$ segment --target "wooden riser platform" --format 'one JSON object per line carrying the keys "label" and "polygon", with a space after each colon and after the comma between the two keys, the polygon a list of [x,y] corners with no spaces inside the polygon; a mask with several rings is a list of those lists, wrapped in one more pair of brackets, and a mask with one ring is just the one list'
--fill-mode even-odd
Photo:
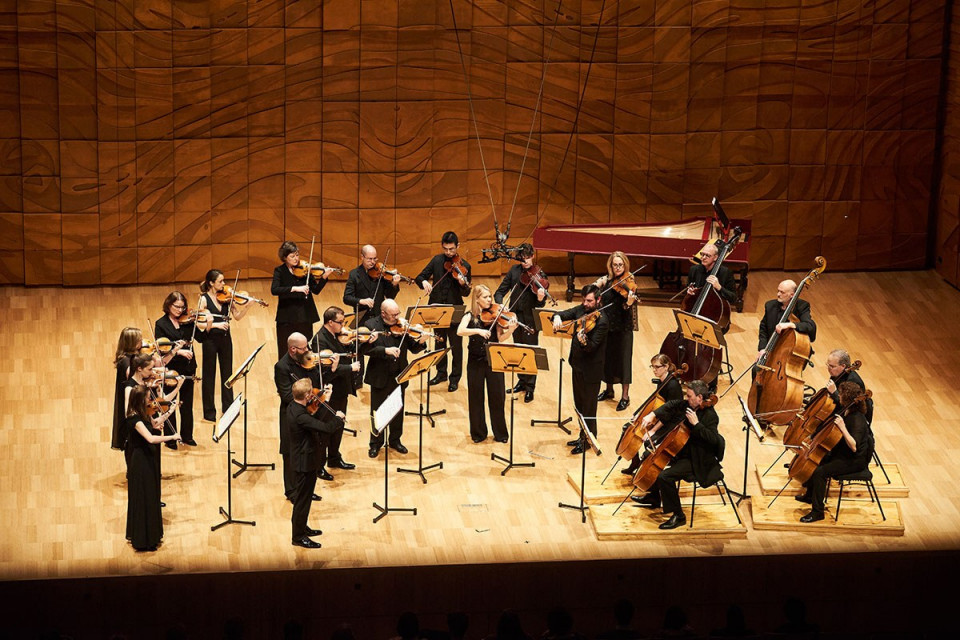
{"label": "wooden riser platform", "polygon": [[799,518],[809,512],[811,506],[795,501],[792,496],[783,495],[769,508],[770,499],[763,496],[754,497],[751,501],[751,510],[754,530],[769,530],[802,532],[818,534],[853,534],[903,536],[905,531],[899,503],[894,500],[882,500],[882,507],[887,520],[883,520],[876,504],[866,499],[849,498],[845,494],[841,507],[839,522],[835,521],[836,505],[835,497],[828,501],[824,520],[818,522],[806,524],[799,522]]}
{"label": "wooden riser platform", "polygon": [[690,528],[690,501],[685,499],[682,503],[684,512],[687,518],[687,524],[672,530],[660,530],[658,526],[669,518],[659,509],[641,508],[628,501],[614,516],[616,505],[600,504],[592,506],[588,511],[588,516],[598,540],[605,541],[680,538],[700,539],[705,538],[745,538],[747,531],[745,525],[738,521],[729,502],[725,505],[720,502],[716,495],[710,496],[708,492],[703,503],[700,499],[704,492],[698,490],[696,509],[693,521],[694,527]]}
{"label": "wooden riser platform", "polygon": [[[870,469],[873,475],[874,484],[881,498],[904,498],[909,497],[909,489],[906,485],[898,463],[885,463],[884,467],[890,479],[890,483],[886,483],[886,478],[878,465],[871,464]],[[769,467],[769,463],[755,465],[755,472],[763,496],[775,496],[787,482],[788,476],[788,469],[779,461],[765,476],[761,475]],[[851,485],[845,488],[845,495],[860,498],[869,498],[867,488],[862,485]],[[794,481],[783,491],[783,496],[791,498],[795,495],[804,491],[801,484]],[[839,491],[838,483],[832,482],[829,495],[835,498]],[[782,460],[788,461],[789,456],[784,456]]]}
{"label": "wooden riser platform", "polygon": [[[619,472],[628,464],[624,462],[616,467],[610,475],[605,484],[601,483],[609,468],[604,470],[587,471],[585,477],[586,490],[584,496],[584,502],[589,505],[602,504],[618,504],[633,490],[632,477]],[[579,470],[569,472],[567,476],[568,482],[579,495],[581,474]],[[680,492],[681,498],[689,498],[692,494],[692,485],[685,483],[681,483]],[[703,495],[708,497],[717,495],[717,489],[712,487],[706,490],[698,489],[698,496]],[[633,495],[643,495],[638,492]]]}

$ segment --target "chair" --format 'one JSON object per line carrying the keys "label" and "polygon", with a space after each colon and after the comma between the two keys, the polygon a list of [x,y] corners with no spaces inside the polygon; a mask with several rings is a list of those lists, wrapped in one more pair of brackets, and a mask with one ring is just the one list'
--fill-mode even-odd
{"label": "chair", "polygon": [[[735,502],[730,496],[729,492],[722,477],[716,484],[719,494],[724,505],[727,503],[727,497],[739,524],[742,524],[742,521],[737,510]],[[699,485],[695,479],[691,478],[687,482],[692,482],[693,490],[689,527],[692,528],[694,523],[694,519],[696,499],[697,490]],[[724,496],[726,493],[726,499]]]}
{"label": "chair", "polygon": [[[868,468],[858,472],[837,476],[836,479],[839,484],[839,492],[837,506],[834,520],[837,521],[839,517],[840,507],[842,500],[844,486],[853,484],[867,486],[869,496],[872,504],[875,500],[883,520],[885,521],[886,519],[877,491],[873,482],[873,474]],[[830,481],[828,481],[827,492],[829,488]]]}

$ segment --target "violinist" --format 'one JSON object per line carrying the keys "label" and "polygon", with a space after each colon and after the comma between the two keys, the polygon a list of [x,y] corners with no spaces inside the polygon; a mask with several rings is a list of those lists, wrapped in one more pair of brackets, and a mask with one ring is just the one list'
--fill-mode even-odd
{"label": "violinist", "polygon": [[814,342],[816,337],[816,325],[811,316],[810,303],[801,298],[797,300],[793,313],[799,319],[797,323],[790,321],[781,323],[780,320],[796,291],[797,285],[793,280],[786,280],[779,283],[776,298],[765,303],[764,313],[759,326],[758,352],[756,357],[757,361],[764,355],[767,343],[774,332],[779,333],[789,328],[809,337],[810,342]]}
{"label": "violinist", "polygon": [[[433,257],[415,279],[416,283],[429,295],[429,304],[463,305],[463,298],[470,294],[471,267],[468,262],[458,255],[459,240],[456,232],[448,231],[441,238],[442,253]],[[436,375],[428,381],[431,386],[449,380],[448,391],[452,392],[457,390],[462,374],[463,344],[457,330],[452,328],[436,330],[435,349],[442,349],[450,345],[452,357],[452,364],[448,378],[447,360],[446,356],[436,364]]]}
{"label": "violinist", "polygon": [[840,384],[838,390],[841,407],[849,407],[845,416],[839,416],[835,418],[843,438],[838,442],[817,467],[810,478],[805,484],[806,493],[795,497],[798,501],[811,504],[812,508],[810,512],[800,518],[801,523],[810,523],[824,519],[824,503],[828,479],[861,471],[867,468],[873,453],[874,444],[865,415],[866,407],[864,401],[856,402],[857,397],[864,392],[856,382],[846,381]]}
{"label": "violinist", "polygon": [[361,249],[361,264],[355,268],[349,273],[343,296],[343,303],[357,312],[357,321],[355,326],[359,327],[361,323],[360,318],[377,318],[380,314],[381,305],[384,299],[394,299],[399,292],[399,284],[403,278],[398,274],[390,275],[381,273],[377,276],[370,276],[370,272],[377,273],[378,255],[376,248],[371,245],[364,245]]}
{"label": "violinist", "polygon": [[[593,435],[597,434],[596,420],[599,390],[604,369],[605,345],[609,327],[606,317],[600,312],[592,329],[580,329],[571,341],[571,347],[568,361],[572,371],[572,383],[575,408],[585,419],[588,427]],[[578,319],[597,311],[598,307],[598,288],[593,284],[587,284],[582,289],[582,304],[558,313],[553,316],[554,329],[559,329],[561,322]],[[571,453],[577,455],[582,454],[587,444],[579,438],[566,443],[573,448]]]}
{"label": "violinist", "polygon": [[719,250],[715,244],[709,243],[700,250],[700,263],[692,265],[688,273],[688,294],[695,295],[704,286],[708,284],[715,290],[720,297],[734,304],[737,300],[736,285],[732,271],[724,265],[720,266],[716,275],[708,275],[718,258]]}
{"label": "violinist", "polygon": [[[600,277],[594,284],[599,288],[610,287],[601,295],[600,305],[606,307],[605,314],[609,323],[605,352],[603,380],[607,387],[598,395],[598,402],[616,397],[612,386],[618,382],[622,387],[622,394],[615,410],[623,412],[629,405],[629,390],[632,378],[633,332],[637,330],[636,294],[628,288],[626,297],[612,286],[630,274],[630,263],[626,255],[620,251],[616,251],[607,258],[607,275]],[[632,275],[628,280],[632,282]]]}
{"label": "violinist", "polygon": [[[321,379],[327,385],[332,385],[332,395],[328,402],[333,409],[346,415],[349,394],[356,395],[353,383],[353,373],[360,371],[360,361],[355,359],[351,361],[350,357],[354,355],[353,349],[339,341],[337,337],[342,331],[345,319],[344,310],[332,305],[323,314],[323,325],[314,340],[318,351],[329,350],[335,354],[332,364],[321,364]],[[332,481],[333,477],[323,466],[351,471],[356,465],[343,460],[340,449],[343,432],[342,428],[326,437],[321,437],[321,442],[318,477]]]}
{"label": "violinist", "polygon": [[[400,316],[401,312],[398,304],[392,299],[385,299],[380,306],[380,316],[368,318],[364,326],[382,334],[375,343],[366,345],[365,350],[369,358],[364,380],[370,387],[370,401],[371,411],[376,410],[397,386],[396,377],[407,365],[407,352],[418,353],[425,349],[426,334],[421,334],[418,339],[408,335],[391,333],[390,328],[394,326],[403,326]],[[405,454],[409,451],[402,443],[404,411],[400,411],[389,424],[389,446],[399,453]],[[371,431],[368,454],[370,458],[376,458],[384,444],[384,434],[382,430],[377,436]],[[405,394],[405,390],[409,383],[405,382],[401,387],[401,394]]]}
{"label": "violinist", "polygon": [[686,519],[681,506],[677,483],[682,480],[689,481],[696,480],[701,487],[709,487],[723,478],[720,462],[724,454],[725,442],[718,430],[719,418],[711,403],[705,402],[710,393],[709,386],[701,380],[694,380],[687,385],[684,399],[669,402],[643,417],[643,424],[650,432],[652,440],[661,431],[668,432],[684,420],[689,427],[692,435],[670,464],[660,473],[656,483],[644,497],[631,496],[642,507],[658,508],[662,505],[663,514],[670,514],[669,518],[658,527],[662,529],[673,529],[686,524]]}
{"label": "violinist", "polygon": [[[161,425],[176,411],[176,399],[184,380],[181,376],[176,385],[167,391],[154,372],[154,368],[160,364],[159,356],[155,354],[138,354],[132,358],[130,366],[131,375],[124,384],[122,390],[122,411],[126,412],[130,410],[130,397],[132,390],[139,386],[147,387],[148,391],[148,399],[159,399],[169,403],[169,409],[161,413],[156,419],[156,424]],[[121,427],[118,437],[122,440],[125,456],[130,454],[125,445],[130,434]],[[129,457],[125,460],[129,466]]]}
{"label": "violinist", "polygon": [[[530,327],[535,327],[534,316],[534,309],[544,307],[546,292],[543,288],[534,286],[531,276],[542,273],[539,266],[534,261],[534,248],[528,243],[522,243],[519,248],[520,264],[511,266],[494,294],[494,301],[498,304],[503,304],[508,294],[510,298],[508,309],[517,314],[518,322]],[[512,393],[524,393],[524,403],[533,402],[537,376],[526,374],[518,374],[516,386],[512,389]],[[514,335],[514,343],[534,345],[538,344],[538,333],[519,332]]]}
{"label": "violinist", "polygon": [[[322,406],[315,414],[311,414],[307,406],[313,390],[312,382],[306,378],[302,378],[293,383],[291,388],[292,400],[287,409],[286,420],[289,426],[291,460],[295,473],[295,486],[293,494],[293,507],[291,519],[293,545],[311,549],[320,548],[320,544],[309,538],[320,535],[321,531],[310,528],[308,522],[311,505],[313,500],[317,473],[316,443],[319,437],[329,436],[338,431],[342,432],[344,415],[339,411],[334,414]],[[326,403],[332,393],[332,389],[329,385],[322,390],[321,401]]]}
{"label": "violinist", "polygon": [[[163,358],[163,365],[183,375],[193,376],[196,372],[197,366],[193,345],[194,338],[201,343],[205,340],[205,332],[197,330],[196,323],[182,324],[179,319],[187,310],[187,300],[181,292],[175,290],[167,296],[163,304],[164,316],[156,321],[154,330],[155,336],[158,340],[166,338],[175,343],[174,349]],[[179,430],[184,445],[198,446],[193,437],[194,418],[193,413],[194,386],[192,383],[181,387],[179,413],[181,422]],[[170,423],[166,428],[166,433],[170,435],[177,426],[176,416],[171,416]],[[168,441],[165,446],[175,450],[178,444],[174,441]],[[208,316],[206,326],[207,331],[212,325],[212,318]]]}
{"label": "violinist", "polygon": [[[684,399],[685,394],[679,379],[675,374],[677,367],[666,354],[657,354],[650,360],[650,367],[655,378],[654,382],[658,384],[669,375],[670,379],[659,391],[660,397],[666,402]],[[623,474],[634,476],[641,463],[639,453],[634,456],[628,468],[621,470]],[[656,444],[662,439],[663,431],[659,431],[660,437],[652,438],[652,444]],[[644,408],[640,407],[638,411]]]}
{"label": "violinist", "polygon": [[468,402],[471,438],[475,444],[485,441],[488,433],[484,405],[484,389],[485,385],[492,430],[496,442],[507,443],[509,438],[505,418],[505,373],[493,371],[487,359],[486,346],[495,334],[495,342],[505,342],[510,338],[518,325],[515,318],[504,327],[497,321],[495,329],[492,323],[498,319],[494,316],[489,323],[483,321],[484,312],[492,315],[493,299],[489,288],[484,285],[475,285],[471,292],[468,312],[463,315],[457,330],[458,336],[468,337],[468,355],[467,368]]}
{"label": "violinist", "polygon": [[233,361],[233,346],[230,330],[230,319],[240,320],[246,313],[249,306],[229,303],[219,304],[216,298],[217,293],[224,290],[224,274],[216,268],[208,271],[200,287],[202,295],[198,307],[199,311],[207,311],[216,317],[209,318],[212,322],[202,345],[203,360],[201,390],[204,421],[216,422],[216,408],[214,394],[217,365],[219,361],[221,387],[220,392],[222,413],[226,412],[234,398],[232,390],[223,384],[232,373]]}
{"label": "violinist", "polygon": [[[308,369],[304,366],[309,349],[306,336],[300,333],[292,333],[287,340],[287,352],[274,366],[274,382],[280,399],[279,422],[280,453],[282,458],[282,470],[285,498],[293,502],[295,493],[296,481],[293,463],[291,457],[292,452],[290,436],[290,429],[287,418],[287,409],[293,400],[292,387],[297,380],[308,379],[312,389],[321,387],[319,366]],[[315,496],[314,500],[320,500],[320,496]]]}
{"label": "violinist", "polygon": [[284,241],[277,252],[282,263],[274,269],[271,287],[271,294],[279,298],[276,316],[278,353],[280,357],[286,352],[288,336],[296,332],[309,336],[313,336],[313,324],[320,320],[313,297],[323,290],[333,269],[325,269],[318,277],[308,271],[302,276],[294,275],[294,269],[300,265],[301,257],[297,245],[290,241]]}
{"label": "violinist", "polygon": [[[851,357],[845,349],[834,349],[828,356],[825,364],[830,377],[826,384],[826,388],[838,409],[841,405],[838,389],[839,385],[847,381],[855,382],[860,388],[862,392],[866,391],[866,387],[858,371],[850,369],[851,365]],[[873,410],[874,406],[872,396],[866,400],[866,409],[865,416],[868,424],[872,424]]]}
{"label": "violinist", "polygon": [[134,327],[125,327],[120,334],[114,359],[114,366],[116,371],[114,408],[113,423],[111,437],[111,448],[123,451],[126,437],[121,431],[121,425],[125,417],[127,404],[124,393],[125,385],[131,374],[131,360],[139,353],[143,343],[141,330]]}

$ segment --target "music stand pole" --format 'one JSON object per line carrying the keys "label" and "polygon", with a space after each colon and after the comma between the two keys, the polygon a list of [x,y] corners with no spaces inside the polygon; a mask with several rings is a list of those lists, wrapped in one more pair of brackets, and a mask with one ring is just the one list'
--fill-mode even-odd
{"label": "music stand pole", "polygon": [[[542,420],[538,419],[531,420],[531,426],[535,426],[538,424],[554,424],[560,429],[570,436],[571,430],[565,427],[566,423],[571,422],[573,417],[562,418],[563,374],[563,365],[565,361],[561,354],[560,360],[558,379],[558,391],[557,416],[555,420],[551,419]],[[572,339],[571,335],[564,332],[554,332],[551,319],[554,312],[547,310],[539,310],[534,317],[534,324],[537,329],[545,337],[556,337],[561,339],[561,353],[563,349],[563,339]]]}
{"label": "music stand pole", "polygon": [[[423,467],[423,421],[424,417],[429,418],[429,407],[426,414],[423,410],[423,388],[424,376],[427,370],[425,369],[420,372],[420,404],[419,411],[415,414],[418,415],[419,431],[418,456],[418,469],[412,469],[398,468],[397,471],[401,473],[411,473],[418,474],[425,485],[427,481],[423,471],[426,471],[435,468],[443,469],[443,461]],[[427,386],[427,400],[429,403],[429,383]],[[413,415],[413,412],[407,412],[406,415]]]}
{"label": "music stand pole", "polygon": [[[248,426],[248,415],[245,401],[243,404],[243,462],[241,463],[234,459],[230,461],[239,468],[233,475],[234,479],[250,468],[268,468],[275,471],[275,463],[248,463],[247,458]],[[247,397],[247,383],[248,377],[245,373],[243,376],[244,384],[244,396]]]}
{"label": "music stand pole", "polygon": [[[408,321],[412,324],[419,324],[434,333],[433,344],[433,350],[437,352],[437,330],[447,330],[451,328],[453,320],[459,321],[463,310],[463,306],[445,305],[429,305],[424,307],[418,307],[412,312],[408,309]],[[446,414],[446,409],[431,411],[430,406],[431,389],[428,383],[426,391],[426,410],[421,402],[418,412],[407,411],[404,415],[421,415],[430,421],[431,428],[435,428],[434,416]],[[451,337],[449,333],[443,343],[447,345]],[[421,388],[421,397],[423,392]]]}
{"label": "music stand pole", "polygon": [[582,447],[581,458],[581,479],[579,495],[580,495],[580,502],[579,506],[566,504],[562,502],[558,503],[560,508],[566,508],[580,511],[582,524],[586,522],[586,512],[589,507],[584,504],[585,477],[586,459],[586,451],[587,447]]}
{"label": "music stand pole", "polygon": [[558,391],[557,416],[555,420],[551,419],[535,419],[531,420],[531,426],[538,424],[554,424],[570,436],[571,430],[565,427],[566,423],[571,422],[573,417],[562,418],[562,406],[563,386],[562,382],[563,378],[563,367],[565,360],[562,356],[560,359],[558,382]]}
{"label": "music stand pole", "polygon": [[[228,426],[227,431],[227,440],[226,455],[227,459],[226,470],[227,471],[228,505],[226,510],[220,505],[219,512],[225,519],[224,521],[211,527],[211,531],[215,531],[229,524],[236,524],[252,526],[256,525],[256,521],[248,521],[232,519],[232,480],[235,476],[230,473],[231,469],[231,462],[235,462],[231,459],[232,450],[231,443],[231,430]],[[246,399],[242,399],[242,406],[246,417]]]}
{"label": "music stand pole", "polygon": [[[535,467],[535,462],[523,463],[514,463],[514,424],[515,394],[511,394],[510,411],[510,426],[509,449],[509,458],[505,458],[495,453],[491,453],[491,460],[498,461],[506,463],[506,467],[500,472],[503,477],[512,467]],[[516,381],[516,369],[511,367],[511,386],[515,385]]]}

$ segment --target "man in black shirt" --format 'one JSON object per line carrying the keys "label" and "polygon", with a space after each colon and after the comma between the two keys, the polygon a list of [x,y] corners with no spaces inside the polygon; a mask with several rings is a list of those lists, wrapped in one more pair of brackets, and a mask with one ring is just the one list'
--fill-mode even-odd
{"label": "man in black shirt", "polygon": [[293,333],[287,338],[288,351],[274,366],[275,383],[280,400],[279,418],[280,450],[282,457],[282,470],[285,497],[293,502],[296,482],[293,464],[291,458],[290,434],[287,416],[287,409],[293,400],[292,387],[298,379],[309,379],[313,388],[320,388],[319,369],[315,367],[309,370],[301,366],[303,356],[309,351],[307,339],[303,334]]}
{"label": "man in black shirt", "polygon": [[[444,264],[458,258],[459,237],[452,231],[448,231],[442,235],[441,242],[443,253],[433,257],[416,278],[416,282],[429,296],[429,304],[463,305],[463,298],[470,294],[471,267],[461,256],[458,263],[449,271]],[[449,380],[448,391],[456,391],[462,375],[463,347],[462,339],[456,334],[456,327],[436,330],[435,349],[442,349],[450,345],[452,357],[452,366],[448,377],[446,356],[436,364],[436,376],[429,380],[430,386]]]}
{"label": "man in black shirt", "polygon": [[[521,264],[513,265],[508,271],[494,294],[494,301],[502,305],[506,296],[510,296],[509,310],[516,313],[518,322],[531,328],[535,328],[534,309],[543,307],[546,295],[544,290],[520,283],[524,273],[534,268],[534,250],[531,244],[525,243],[520,246]],[[533,401],[537,375],[517,374],[517,385],[513,389],[513,393],[524,392],[524,402],[528,403]],[[530,334],[524,331],[514,332],[513,339],[516,344],[538,345],[538,332]]]}
{"label": "man in black shirt", "polygon": [[[866,391],[866,385],[857,371],[848,369],[851,365],[851,357],[845,349],[837,349],[830,352],[826,361],[826,366],[830,377],[826,384],[826,388],[835,402],[836,410],[840,410],[841,406],[838,388],[843,382],[849,381],[854,382],[860,387],[861,391]],[[872,424],[874,403],[872,397],[866,400],[867,409],[865,415],[868,424]]]}
{"label": "man in black shirt", "polygon": [[798,319],[797,323],[790,321],[780,322],[783,314],[794,295],[797,287],[796,283],[791,280],[785,280],[778,285],[777,296],[775,300],[770,300],[765,304],[764,315],[760,322],[757,361],[765,354],[770,337],[789,328],[808,336],[811,343],[816,340],[816,325],[811,316],[810,304],[801,298],[796,301],[793,312]]}
{"label": "man in black shirt", "polygon": [[735,279],[732,272],[724,265],[720,265],[716,275],[708,275],[713,268],[718,258],[718,249],[716,245],[711,243],[704,246],[700,253],[701,257],[701,263],[692,265],[688,274],[688,293],[694,294],[706,284],[710,284],[720,297],[731,303],[735,303],[737,298]]}
{"label": "man in black shirt", "polygon": [[364,245],[361,250],[362,264],[350,271],[343,295],[343,303],[358,313],[355,326],[360,327],[364,320],[377,317],[380,313],[380,307],[384,299],[394,299],[399,292],[400,275],[391,276],[386,274],[378,278],[373,278],[368,274],[368,270],[375,268],[378,258],[377,250],[371,245]]}

